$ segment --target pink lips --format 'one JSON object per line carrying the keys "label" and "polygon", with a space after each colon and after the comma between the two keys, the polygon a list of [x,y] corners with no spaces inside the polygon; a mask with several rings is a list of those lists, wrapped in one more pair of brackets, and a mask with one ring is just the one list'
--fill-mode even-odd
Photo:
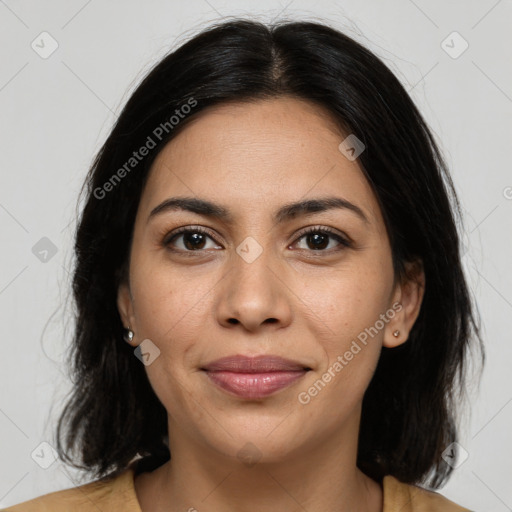
{"label": "pink lips", "polygon": [[279,390],[283,389],[302,377],[310,369],[299,363],[276,356],[264,356],[250,357],[238,355],[223,358],[215,361],[203,367],[211,381],[224,390],[239,397],[256,399],[268,396]]}

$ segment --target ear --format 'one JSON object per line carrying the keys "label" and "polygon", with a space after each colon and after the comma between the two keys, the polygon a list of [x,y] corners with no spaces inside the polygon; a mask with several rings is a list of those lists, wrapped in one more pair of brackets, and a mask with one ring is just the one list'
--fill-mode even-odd
{"label": "ear", "polygon": [[[385,326],[383,345],[388,348],[393,348],[402,344],[407,341],[410,332],[419,314],[424,294],[425,286],[425,278],[422,261],[406,262],[406,277],[395,286],[392,302],[395,315]],[[399,331],[398,337],[392,334],[397,331]]]}
{"label": "ear", "polygon": [[123,324],[125,328],[130,327],[132,331],[137,332],[137,328],[135,320],[134,310],[133,305],[133,299],[128,285],[126,282],[122,282],[119,286],[118,290],[117,299],[117,304],[119,313]]}

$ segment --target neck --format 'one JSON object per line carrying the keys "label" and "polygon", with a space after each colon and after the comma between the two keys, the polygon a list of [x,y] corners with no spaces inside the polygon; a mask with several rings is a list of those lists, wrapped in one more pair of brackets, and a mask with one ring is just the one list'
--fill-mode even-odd
{"label": "neck", "polygon": [[[203,445],[199,446],[185,436],[170,446],[171,460],[150,473],[143,473],[135,479],[136,490],[143,512],[175,512],[208,510],[208,512],[252,512],[256,509],[260,512],[323,512],[327,511],[346,512],[382,512],[382,489],[380,485],[362,473],[356,466],[356,441],[346,442],[338,438],[334,444],[326,441],[320,444],[314,440],[307,446],[302,445],[293,452],[288,452],[280,457],[268,458],[254,446],[247,446],[234,457],[229,457]],[[169,439],[179,439],[176,432],[170,432]],[[250,457],[241,457],[244,452]]]}

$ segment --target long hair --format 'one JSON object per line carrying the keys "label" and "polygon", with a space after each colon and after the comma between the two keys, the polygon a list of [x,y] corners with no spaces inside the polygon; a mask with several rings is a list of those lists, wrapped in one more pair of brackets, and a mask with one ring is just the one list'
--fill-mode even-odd
{"label": "long hair", "polygon": [[[379,203],[390,239],[395,277],[404,278],[406,262],[420,261],[425,273],[426,287],[419,315],[405,344],[393,349],[383,349],[373,378],[363,398],[357,466],[374,480],[390,474],[406,483],[428,483],[439,488],[453,469],[441,459],[444,448],[457,439],[456,410],[466,371],[468,354],[474,339],[484,359],[482,341],[462,267],[457,218],[461,212],[451,178],[430,130],[398,79],[372,52],[339,31],[318,22],[281,22],[271,25],[245,20],[233,20],[212,25],[163,58],[145,77],[125,105],[113,129],[94,160],[84,185],[86,199],[76,231],[73,291],[76,308],[76,327],[70,359],[74,387],[57,425],[56,446],[61,460],[96,477],[111,478],[125,469],[138,456],[159,465],[169,459],[166,410],[155,395],[144,370],[130,346],[122,341],[123,329],[116,301],[119,284],[126,279],[135,215],[150,167],[160,150],[207,107],[228,102],[254,101],[285,96],[308,100],[328,110],[339,125],[341,133],[354,134],[367,147],[358,159]],[[149,149],[144,156],[138,150],[143,146]]]}

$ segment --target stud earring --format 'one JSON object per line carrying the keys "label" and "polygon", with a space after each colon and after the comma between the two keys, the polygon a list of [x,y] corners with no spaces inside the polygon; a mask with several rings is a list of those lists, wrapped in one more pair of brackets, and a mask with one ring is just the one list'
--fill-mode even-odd
{"label": "stud earring", "polygon": [[134,332],[128,327],[129,328],[125,329],[124,339],[127,343],[131,343],[133,341],[134,337]]}
{"label": "stud earring", "polygon": [[399,330],[395,330],[393,333],[393,336],[398,337],[400,335],[400,331]]}

